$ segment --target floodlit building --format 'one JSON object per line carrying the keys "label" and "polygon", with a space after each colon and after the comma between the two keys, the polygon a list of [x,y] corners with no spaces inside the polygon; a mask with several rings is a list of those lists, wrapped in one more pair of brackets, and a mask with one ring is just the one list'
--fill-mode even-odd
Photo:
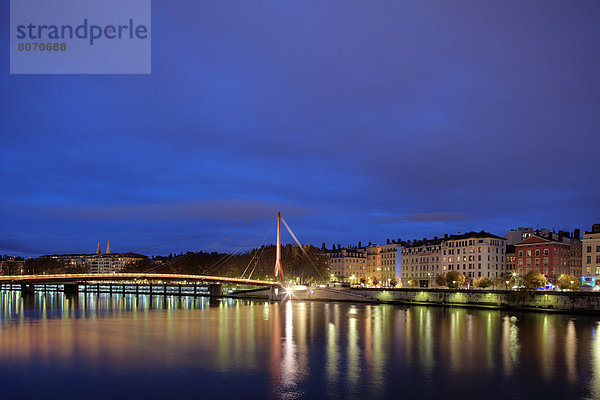
{"label": "floodlit building", "polygon": [[442,268],[443,272],[455,270],[464,274],[467,279],[470,278],[475,279],[483,277],[494,279],[502,276],[506,269],[505,257],[506,251],[506,239],[483,231],[478,232],[471,232],[463,234],[453,235],[444,240],[442,247]]}
{"label": "floodlit building", "polygon": [[334,245],[332,250],[325,250],[328,256],[328,263],[332,281],[347,282],[354,284],[360,283],[361,279],[367,280],[367,253],[365,249],[360,247],[347,249],[343,248],[339,245],[337,247]]}
{"label": "floodlit building", "polygon": [[401,280],[403,286],[411,286],[428,287],[435,286],[435,277],[453,270],[462,273],[468,282],[478,278],[485,277],[494,278],[501,277],[506,270],[506,239],[486,232],[480,231],[454,235],[445,235],[443,239],[434,238],[430,240],[425,239],[407,244],[401,251]]}
{"label": "floodlit building", "polygon": [[582,268],[582,280],[594,284],[599,277],[600,279],[600,224],[594,224],[591,231],[583,233],[581,242],[582,248],[581,256]]}
{"label": "floodlit building", "polygon": [[147,258],[146,256],[134,253],[114,253],[112,254],[104,254],[91,256],[86,258],[86,262],[90,267],[90,273],[107,273],[118,272],[128,265]]}
{"label": "floodlit building", "polygon": [[[532,270],[537,270],[548,278],[557,278],[563,274],[571,274],[572,254],[575,250],[572,250],[572,240],[567,233],[560,231],[558,234],[554,232],[548,232],[545,236],[539,230],[535,234],[520,242],[515,245],[516,257],[515,255],[516,267],[516,271],[522,276]],[[574,242],[573,246],[578,246]]]}
{"label": "floodlit building", "polygon": [[366,284],[377,284],[381,283],[381,246],[370,244],[365,248],[366,254]]}
{"label": "floodlit building", "polygon": [[398,264],[401,258],[401,252],[404,244],[399,239],[397,242],[388,240],[386,245],[381,245],[381,282],[383,286],[391,286],[392,281],[398,281],[396,276],[398,269],[399,271]]}
{"label": "floodlit building", "polygon": [[430,287],[434,285],[435,276],[439,275],[442,271],[441,257],[442,241],[435,237],[430,240],[425,238],[419,241],[415,240],[408,243],[401,251],[401,282],[403,287]]}
{"label": "floodlit building", "polygon": [[127,253],[110,253],[110,243],[107,243],[106,254],[101,254],[99,242],[95,254],[67,254],[43,256],[59,260],[68,265],[74,267],[89,267],[91,273],[109,273],[121,271],[126,265],[149,258],[143,255],[129,252]]}

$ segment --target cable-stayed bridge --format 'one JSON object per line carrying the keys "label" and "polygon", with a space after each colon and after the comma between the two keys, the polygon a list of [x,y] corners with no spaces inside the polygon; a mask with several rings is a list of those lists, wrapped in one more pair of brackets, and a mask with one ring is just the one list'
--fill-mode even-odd
{"label": "cable-stayed bridge", "polygon": [[[256,279],[226,277],[215,275],[201,275],[189,274],[140,272],[122,273],[115,272],[107,273],[41,274],[19,275],[12,275],[0,276],[0,285],[13,289],[15,284],[24,292],[31,292],[41,285],[45,288],[48,285],[62,285],[65,292],[77,292],[80,285],[87,287],[94,284],[99,288],[100,283],[120,283],[117,287],[124,293],[132,293],[131,290],[127,291],[127,285],[136,287],[136,293],[139,293],[139,284],[150,286],[150,294],[157,293],[152,291],[152,287],[163,286],[163,294],[167,294],[167,285],[179,285],[179,291],[181,295],[183,285],[194,287],[194,294],[198,293],[196,289],[199,284],[208,285],[210,295],[222,295],[221,285],[225,284],[267,288],[271,290],[270,298],[278,300],[280,291],[284,291],[289,288],[284,279],[284,274],[281,262],[281,224],[282,220],[287,229],[301,249],[307,255],[305,250],[279,212],[277,212],[277,248],[272,281]],[[112,284],[109,290],[112,294]],[[296,285],[295,289],[302,289]]]}

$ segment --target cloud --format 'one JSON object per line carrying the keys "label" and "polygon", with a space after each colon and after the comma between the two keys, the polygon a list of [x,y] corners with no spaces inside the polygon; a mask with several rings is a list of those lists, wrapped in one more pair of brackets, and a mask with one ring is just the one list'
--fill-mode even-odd
{"label": "cloud", "polygon": [[474,218],[467,213],[461,212],[425,212],[423,213],[415,213],[398,216],[381,217],[373,218],[373,221],[379,223],[387,223],[410,222],[437,222],[460,221],[468,221]]}
{"label": "cloud", "polygon": [[193,220],[240,221],[260,218],[275,217],[277,210],[284,210],[289,215],[302,215],[307,216],[314,213],[311,209],[277,202],[259,201],[236,199],[223,199],[219,200],[212,200],[192,202],[179,202],[155,204],[149,204],[118,206],[79,206],[55,208],[48,210],[60,218],[77,220],[104,221],[108,220],[127,221],[170,221]]}

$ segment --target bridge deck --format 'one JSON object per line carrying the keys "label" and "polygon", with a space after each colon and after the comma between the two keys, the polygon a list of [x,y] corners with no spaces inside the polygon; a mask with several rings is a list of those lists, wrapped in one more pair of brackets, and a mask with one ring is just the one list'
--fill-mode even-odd
{"label": "bridge deck", "polygon": [[201,282],[228,283],[235,284],[277,287],[282,285],[278,282],[211,276],[175,274],[137,273],[107,273],[103,274],[79,274],[25,275],[18,275],[0,276],[0,283],[12,283],[16,284],[25,283],[69,283],[84,282],[138,280],[184,281]]}

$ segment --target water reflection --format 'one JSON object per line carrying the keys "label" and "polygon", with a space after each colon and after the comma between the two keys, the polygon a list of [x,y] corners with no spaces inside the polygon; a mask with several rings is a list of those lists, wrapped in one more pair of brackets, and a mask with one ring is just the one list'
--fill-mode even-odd
{"label": "water reflection", "polygon": [[[600,338],[597,319],[593,317],[537,313],[508,313],[503,311],[450,308],[406,307],[309,302],[273,302],[167,296],[88,294],[67,297],[60,293],[38,293],[22,296],[20,292],[0,292],[0,371],[16,390],[24,390],[23,378],[6,366],[31,369],[54,379],[56,385],[72,381],[71,375],[78,375],[82,394],[97,376],[113,383],[124,377],[141,394],[154,395],[162,390],[158,383],[181,380],[183,385],[169,386],[170,394],[190,394],[190,387],[222,380],[221,397],[239,395],[288,399],[309,398],[397,398],[400,393],[407,398],[479,398],[483,390],[492,398],[540,396],[579,398],[600,398]],[[146,376],[160,370],[160,380],[149,382]],[[92,398],[109,395],[107,388],[91,394]]]}

